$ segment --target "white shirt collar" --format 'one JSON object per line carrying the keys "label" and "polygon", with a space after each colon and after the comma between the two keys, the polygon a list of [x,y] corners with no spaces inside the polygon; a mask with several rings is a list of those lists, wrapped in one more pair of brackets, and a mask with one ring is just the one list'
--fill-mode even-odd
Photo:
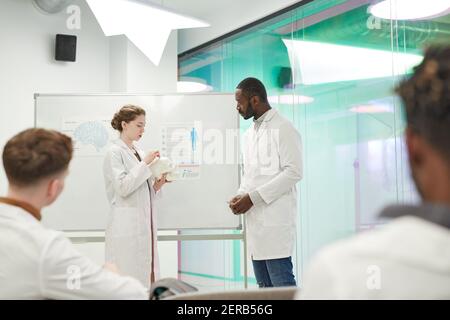
{"label": "white shirt collar", "polygon": [[0,216],[7,217],[8,219],[12,218],[12,219],[31,223],[35,223],[41,225],[39,221],[29,213],[23,209],[19,207],[4,203],[0,203]]}
{"label": "white shirt collar", "polygon": [[255,119],[253,120],[255,124],[256,123],[261,124],[264,120],[268,114],[270,110],[273,110],[271,109],[268,110],[262,115],[257,119],[255,121]]}

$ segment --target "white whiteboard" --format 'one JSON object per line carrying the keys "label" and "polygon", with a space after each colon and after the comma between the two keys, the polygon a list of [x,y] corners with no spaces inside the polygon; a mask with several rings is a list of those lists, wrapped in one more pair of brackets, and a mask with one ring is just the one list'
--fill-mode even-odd
{"label": "white whiteboard", "polygon": [[[69,128],[84,123],[101,122],[105,128],[110,127],[109,122],[115,112],[124,104],[137,104],[146,110],[146,125],[144,137],[136,144],[146,152],[150,150],[161,150],[163,128],[175,123],[200,123],[204,134],[199,136],[198,142],[207,151],[210,137],[205,139],[205,132],[216,133],[225,140],[229,132],[238,132],[238,115],[235,109],[235,103],[233,94],[143,95],[91,95],[35,94],[35,126],[59,130],[71,135]],[[235,155],[232,160],[200,165],[200,175],[198,179],[176,181],[163,187],[163,196],[157,202],[157,222],[159,230],[197,229],[241,229],[241,221],[239,216],[234,216],[230,211],[226,202],[237,192],[239,181],[238,151],[238,137],[233,141],[223,141],[223,148],[233,146]],[[105,153],[111,142],[112,136],[119,137],[112,129],[110,129],[107,146],[101,135],[94,144],[76,142],[77,148],[69,168],[70,172],[65,184],[64,192],[54,204],[43,210],[43,223],[53,229],[68,231],[80,231],[105,230],[109,208],[105,191],[102,167]]]}

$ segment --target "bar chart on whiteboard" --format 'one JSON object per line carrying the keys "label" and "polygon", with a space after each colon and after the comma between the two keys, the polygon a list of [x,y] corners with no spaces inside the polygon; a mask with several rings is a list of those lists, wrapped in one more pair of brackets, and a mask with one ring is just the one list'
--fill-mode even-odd
{"label": "bar chart on whiteboard", "polygon": [[200,179],[201,168],[202,142],[199,136],[201,137],[202,127],[202,121],[193,121],[195,122],[173,123],[167,123],[162,126],[161,131],[161,139],[162,143],[161,150],[161,155],[169,158],[177,165],[181,180]]}

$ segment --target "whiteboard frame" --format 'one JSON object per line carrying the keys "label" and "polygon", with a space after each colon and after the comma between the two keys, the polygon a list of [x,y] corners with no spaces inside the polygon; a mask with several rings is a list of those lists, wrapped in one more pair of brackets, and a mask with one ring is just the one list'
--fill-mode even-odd
{"label": "whiteboard frame", "polygon": [[[219,240],[243,240],[243,255],[244,263],[243,261],[244,284],[244,288],[247,289],[248,287],[248,279],[247,244],[246,231],[244,227],[241,233],[237,234],[211,234],[203,235],[199,234],[185,235],[158,235],[157,238],[158,241],[196,241]],[[104,232],[94,232],[90,234],[78,236],[81,232],[73,231],[69,231],[67,236],[73,244],[101,243],[105,242]],[[246,219],[244,214],[242,218],[245,227]]]}

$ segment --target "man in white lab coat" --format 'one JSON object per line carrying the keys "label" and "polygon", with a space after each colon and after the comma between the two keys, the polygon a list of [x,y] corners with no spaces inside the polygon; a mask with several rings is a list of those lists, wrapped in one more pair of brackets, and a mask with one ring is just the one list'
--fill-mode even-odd
{"label": "man in white lab coat", "polygon": [[70,138],[56,131],[41,129],[29,129],[18,134],[8,141],[4,148],[2,158],[9,184],[7,197],[0,197],[0,299],[148,299],[148,292],[140,282],[130,277],[122,277],[115,273],[112,265],[102,268],[77,252],[71,243],[62,233],[48,229],[41,224],[41,209],[53,203],[62,192],[73,150],[72,142]]}
{"label": "man in white lab coat", "polygon": [[289,121],[283,117],[269,105],[265,88],[261,81],[255,78],[246,78],[236,87],[235,98],[237,102],[237,110],[244,119],[253,118],[254,123],[245,133],[243,137],[243,174],[237,196],[230,200],[230,207],[234,214],[246,214],[246,231],[249,254],[251,255],[256,279],[259,287],[288,286],[296,286],[291,257],[296,240],[297,195],[296,184],[302,177],[302,162],[301,139],[299,133]]}
{"label": "man in white lab coat", "polygon": [[312,261],[306,273],[303,287],[297,297],[301,299],[450,299],[450,55],[450,46],[429,48],[422,63],[416,67],[413,76],[402,82],[397,90],[403,101],[407,119],[406,142],[412,176],[424,203],[420,205],[402,205],[390,206],[382,211],[381,216],[393,220],[376,230],[364,232],[348,240],[343,240],[320,251]]}

